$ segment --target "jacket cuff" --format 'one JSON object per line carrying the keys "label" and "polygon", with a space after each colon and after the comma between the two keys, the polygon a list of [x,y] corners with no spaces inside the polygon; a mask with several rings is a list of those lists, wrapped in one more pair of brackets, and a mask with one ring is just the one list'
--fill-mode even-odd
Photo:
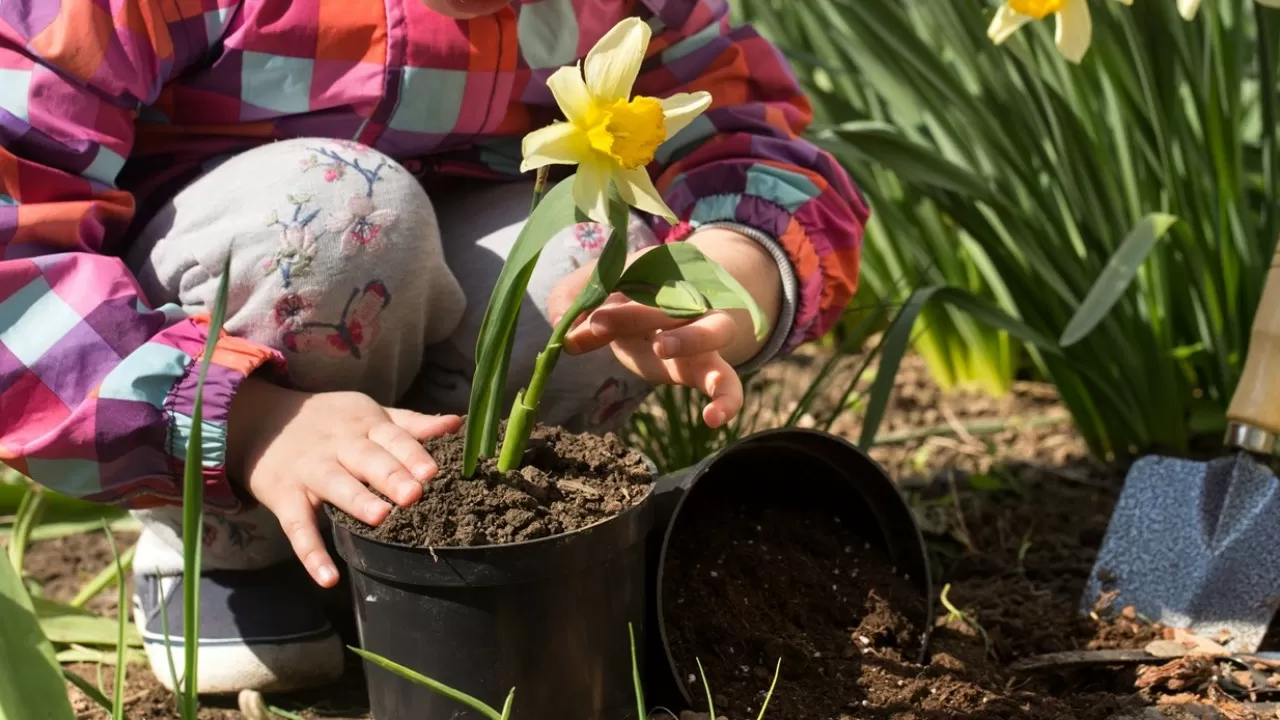
{"label": "jacket cuff", "polygon": [[782,301],[777,324],[771,331],[768,341],[754,357],[735,368],[739,375],[745,375],[756,371],[783,354],[794,328],[799,300],[799,284],[798,277],[788,253],[776,240],[757,228],[735,222],[713,222],[700,225],[686,237],[691,238],[702,232],[712,229],[725,229],[734,231],[759,243],[776,262],[782,282]]}
{"label": "jacket cuff", "polygon": [[[227,512],[239,510],[245,505],[226,474],[227,421],[231,402],[244,379],[260,369],[271,369],[283,375],[285,360],[281,353],[265,346],[228,335],[224,332],[215,345],[204,385],[202,412],[200,460],[205,489],[205,507]],[[174,385],[166,403],[165,411],[167,422],[166,451],[171,460],[180,498],[187,448],[193,429],[193,415],[203,357],[202,353],[194,356],[186,371]],[[208,332],[208,315],[192,317],[193,330]]]}

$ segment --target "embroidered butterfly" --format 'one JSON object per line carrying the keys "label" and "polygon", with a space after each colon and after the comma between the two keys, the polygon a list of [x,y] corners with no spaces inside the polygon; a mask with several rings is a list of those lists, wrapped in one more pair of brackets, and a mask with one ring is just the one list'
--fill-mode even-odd
{"label": "embroidered butterfly", "polygon": [[298,353],[318,350],[334,356],[348,355],[360,360],[374,342],[380,331],[379,315],[391,300],[386,284],[379,280],[373,280],[366,284],[363,289],[355,289],[348,300],[339,321],[335,324],[314,322],[303,323],[299,329],[286,332],[283,338],[286,348],[293,352]]}

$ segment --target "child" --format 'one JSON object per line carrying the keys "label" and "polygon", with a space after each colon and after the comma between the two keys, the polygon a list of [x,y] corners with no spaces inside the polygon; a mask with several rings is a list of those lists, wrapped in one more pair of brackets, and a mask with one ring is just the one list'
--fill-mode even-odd
{"label": "child", "polygon": [[[543,403],[540,421],[599,432],[617,426],[656,383],[683,383],[707,394],[704,421],[722,426],[742,407],[740,375],[825,332],[855,290],[866,205],[834,159],[799,137],[812,115],[778,51],[748,28],[731,29],[724,0],[31,0],[0,4],[0,459],[58,492],[133,508],[145,526],[135,560],[135,617],[157,676],[171,686],[160,620],[181,637],[181,479],[200,358],[224,261],[233,257],[225,334],[218,339],[205,389],[202,460],[207,504],[198,687],[202,693],[297,689],[332,682],[342,670],[342,648],[309,581],[332,588],[338,573],[323,543],[316,508],[327,501],[374,525],[392,509],[368,490],[411,504],[438,469],[419,441],[458,430],[466,407],[477,331],[498,271],[528,211],[530,183],[518,173],[521,136],[558,118],[545,78],[557,68],[575,63],[624,16],[644,18],[654,34],[634,92],[657,97],[702,89],[713,95],[712,108],[658,150],[648,169],[680,223],[636,213],[629,234],[633,252],[661,242],[693,242],[737,277],[771,318],[772,335],[758,343],[740,315],[717,312],[687,323],[628,302],[611,302],[578,326]],[[587,277],[607,231],[586,223],[564,233],[545,250],[530,285],[531,308],[519,322],[512,385],[526,381],[534,354]]]}

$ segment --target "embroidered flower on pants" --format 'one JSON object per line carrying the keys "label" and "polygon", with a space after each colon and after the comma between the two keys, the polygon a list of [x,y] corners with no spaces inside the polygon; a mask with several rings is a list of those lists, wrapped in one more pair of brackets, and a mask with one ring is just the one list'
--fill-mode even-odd
{"label": "embroidered flower on pants", "polygon": [[608,237],[600,223],[586,222],[575,226],[572,236],[568,241],[571,247],[575,245],[593,254],[599,253]]}
{"label": "embroidered flower on pants", "polygon": [[309,299],[297,293],[289,293],[280,297],[275,304],[273,311],[274,322],[283,329],[293,331],[299,330],[305,321],[305,316],[309,316],[315,309],[314,303]]}
{"label": "embroidered flower on pants", "polygon": [[307,225],[282,225],[280,242],[273,256],[265,260],[264,267],[266,273],[279,272],[283,284],[286,289],[290,288],[293,278],[306,272],[315,258],[317,250],[317,241],[315,235]]}
{"label": "embroidered flower on pants", "polygon": [[396,221],[398,215],[395,211],[386,209],[375,209],[372,198],[365,195],[356,195],[349,198],[347,211],[333,214],[327,221],[325,226],[328,231],[341,233],[341,253],[348,256],[361,248],[376,250],[383,244],[386,229]]}

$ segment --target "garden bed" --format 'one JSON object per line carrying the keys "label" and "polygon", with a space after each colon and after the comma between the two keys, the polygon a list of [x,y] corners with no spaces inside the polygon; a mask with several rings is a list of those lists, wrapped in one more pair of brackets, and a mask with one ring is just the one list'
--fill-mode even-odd
{"label": "garden bed", "polygon": [[[1115,608],[1105,610],[1112,618],[1101,623],[1079,615],[1080,594],[1120,485],[1119,472],[1085,461],[1082,443],[1058,417],[1066,415],[1042,385],[1019,385],[1013,397],[999,402],[958,394],[944,400],[926,379],[919,363],[909,358],[900,375],[897,392],[882,432],[897,441],[872,452],[902,483],[918,510],[936,566],[935,593],[949,583],[948,601],[964,618],[937,603],[935,617],[924,621],[906,580],[857,543],[855,531],[829,517],[812,516],[809,531],[783,535],[763,527],[780,516],[751,509],[705,525],[708,538],[693,538],[682,560],[685,580],[670,601],[697,608],[675,637],[677,661],[684,664],[695,651],[704,664],[721,714],[739,720],[758,710],[759,692],[768,688],[775,660],[782,658],[782,675],[767,716],[776,720],[1011,718],[1080,719],[1187,717],[1259,718],[1276,716],[1248,709],[1217,690],[1211,666],[1182,662],[1142,676],[1143,689],[1134,687],[1142,668],[1116,667],[1020,674],[1009,671],[1009,663],[1039,654],[1089,648],[1141,647],[1161,633]],[[88,536],[34,544],[27,565],[52,596],[68,595],[109,559],[104,542]],[[306,717],[362,718],[358,671],[343,687],[324,694],[271,700]],[[144,668],[132,668],[127,692],[130,718],[175,718],[168,696]],[[931,630],[931,662],[916,664],[917,637]],[[81,717],[105,717],[76,692]],[[237,718],[237,711],[205,708],[202,718]],[[1000,417],[1025,420],[1000,430]],[[96,668],[83,665],[81,673],[96,680]],[[768,547],[754,556],[743,547]],[[111,612],[110,602],[93,607]]]}

